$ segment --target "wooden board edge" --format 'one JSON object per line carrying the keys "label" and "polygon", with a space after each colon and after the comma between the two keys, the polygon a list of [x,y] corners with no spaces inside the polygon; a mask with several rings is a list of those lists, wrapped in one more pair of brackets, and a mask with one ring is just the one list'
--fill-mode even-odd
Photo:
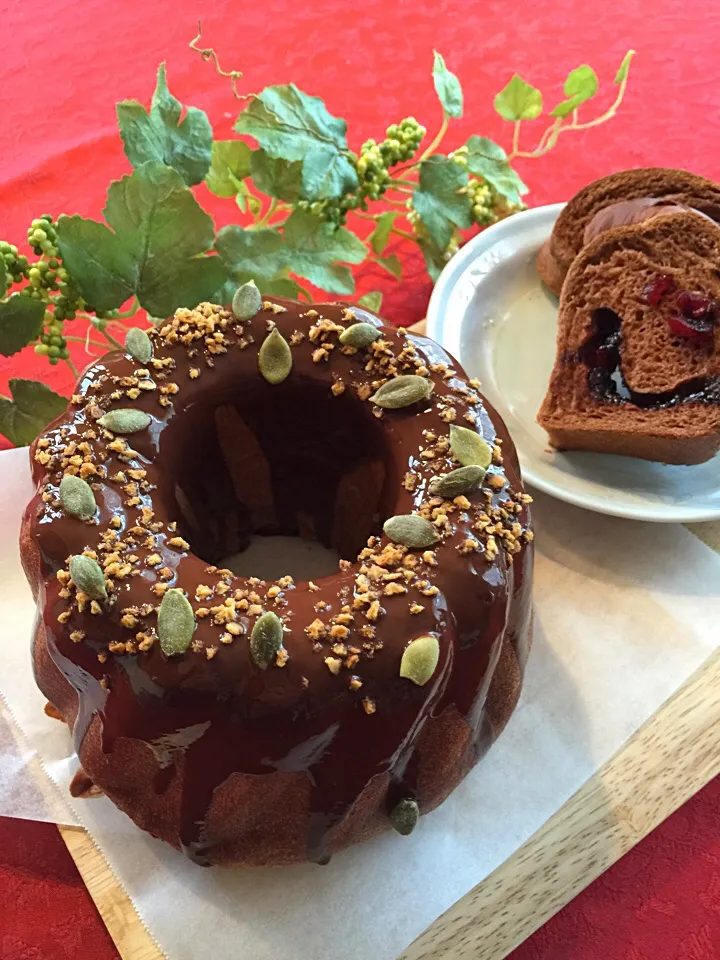
{"label": "wooden board edge", "polygon": [[75,863],[89,893],[120,955],[123,960],[167,960],[165,955],[154,942],[138,915],[131,900],[114,875],[101,851],[83,828],[59,825],[58,830]]}
{"label": "wooden board edge", "polygon": [[720,653],[719,649],[561,809],[502,865],[439,918],[404,952],[398,960],[501,960],[720,772]]}

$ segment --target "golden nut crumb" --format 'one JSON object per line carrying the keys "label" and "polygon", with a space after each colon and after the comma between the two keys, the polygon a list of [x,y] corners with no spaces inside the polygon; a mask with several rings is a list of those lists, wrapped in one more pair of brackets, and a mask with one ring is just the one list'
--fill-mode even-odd
{"label": "golden nut crumb", "polygon": [[362,701],[363,707],[366,714],[371,715],[376,712],[376,706],[375,702],[372,698],[368,697],[364,697]]}
{"label": "golden nut crumb", "polygon": [[334,396],[342,395],[345,391],[346,387],[344,383],[340,381],[335,381],[331,387],[331,391]]}
{"label": "golden nut crumb", "polygon": [[185,550],[189,549],[190,545],[185,539],[179,536],[177,536],[169,539],[167,542],[169,546],[176,547]]}
{"label": "golden nut crumb", "polygon": [[501,474],[490,474],[487,478],[487,484],[493,489],[497,490],[502,489],[507,482],[505,477]]}
{"label": "golden nut crumb", "polygon": [[282,646],[276,653],[275,660],[276,666],[283,668],[289,660],[289,654],[287,650]]}
{"label": "golden nut crumb", "polygon": [[339,673],[342,666],[342,661],[335,657],[325,657],[324,662],[330,671],[330,672],[336,675]]}
{"label": "golden nut crumb", "polygon": [[415,602],[412,602],[409,607],[409,610],[412,615],[416,615],[422,613],[425,608],[421,605]]}
{"label": "golden nut crumb", "polygon": [[218,651],[218,647],[211,646],[205,648],[206,658],[209,660],[213,659],[216,655]]}

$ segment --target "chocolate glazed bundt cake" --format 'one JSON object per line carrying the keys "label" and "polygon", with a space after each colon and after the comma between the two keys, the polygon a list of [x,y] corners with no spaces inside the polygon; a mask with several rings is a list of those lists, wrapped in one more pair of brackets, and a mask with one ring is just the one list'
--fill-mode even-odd
{"label": "chocolate glazed bundt cake", "polygon": [[[209,303],[177,313],[149,335],[134,331],[123,351],[113,352],[84,372],[69,410],[46,429],[30,450],[38,491],[25,512],[20,551],[41,612],[32,650],[37,684],[71,730],[81,766],[72,788],[76,796],[103,792],[141,827],[203,864],[263,865],[328,860],[332,853],[391,827],[404,834],[447,797],[499,734],[517,702],[530,641],[532,537],[516,456],[504,425],[452,359],[431,341],[386,326],[371,313],[347,305],[265,300],[251,284],[238,291],[232,311]],[[316,582],[242,578],[221,563],[259,533],[314,537],[340,554],[338,570]]]}

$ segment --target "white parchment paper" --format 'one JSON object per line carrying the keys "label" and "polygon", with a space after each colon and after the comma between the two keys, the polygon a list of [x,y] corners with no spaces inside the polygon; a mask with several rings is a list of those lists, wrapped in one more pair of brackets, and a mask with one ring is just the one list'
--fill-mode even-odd
{"label": "white parchment paper", "polygon": [[[512,854],[685,682],[718,645],[720,617],[720,557],[683,527],[635,523],[591,514],[538,495],[535,508],[538,553],[535,586],[537,628],[521,703],[498,743],[441,808],[423,819],[412,837],[387,836],[339,855],[327,866],[242,870],[202,869],[184,860],[179,853],[143,834],[106,800],[67,801],[70,810],[94,837],[155,939],[171,960],[196,960],[200,955],[243,960],[392,960],[442,912]],[[64,791],[75,768],[65,727],[43,715],[43,700],[32,681],[27,648],[35,612],[21,572],[15,544],[21,510],[30,493],[25,450],[0,454],[0,615],[0,688],[31,751],[38,755],[55,784]],[[19,768],[16,752],[0,756],[0,780],[10,784]]]}

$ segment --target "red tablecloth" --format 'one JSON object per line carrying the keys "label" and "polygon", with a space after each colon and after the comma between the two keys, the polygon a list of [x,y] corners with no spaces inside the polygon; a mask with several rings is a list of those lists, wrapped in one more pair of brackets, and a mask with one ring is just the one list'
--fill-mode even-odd
{"label": "red tablecloth", "polygon": [[[590,179],[624,167],[648,164],[684,167],[718,179],[718,118],[716,84],[720,7],[700,0],[640,0],[633,5],[617,0],[544,0],[459,4],[450,0],[368,0],[350,5],[339,0],[271,0],[256,4],[219,0],[208,6],[181,0],[149,0],[110,4],[96,0],[59,0],[47,7],[15,0],[0,10],[0,239],[21,239],[31,219],[45,212],[99,215],[108,182],[128,169],[114,125],[114,102],[124,98],[149,99],[158,62],[167,59],[171,89],[182,99],[207,110],[220,136],[229,136],[237,108],[227,84],[187,48],[199,10],[206,10],[205,37],[217,49],[225,66],[245,70],[244,90],[256,91],[269,83],[293,81],[303,89],[324,97],[331,111],[350,120],[352,146],[371,136],[381,139],[385,125],[411,113],[434,129],[441,118],[429,78],[433,47],[439,49],[465,85],[466,117],[452,126],[448,150],[473,132],[507,141],[508,129],[492,110],[492,97],[515,70],[559,100],[566,71],[588,60],[608,82],[628,46],[638,50],[627,98],[619,116],[606,126],[562,138],[557,150],[541,160],[522,161],[521,172],[532,187],[531,204],[563,200]],[[720,785],[716,782],[584,893],[513,956],[559,960],[703,960],[720,955]],[[115,952],[52,826],[0,820],[0,959],[111,958]],[[408,282],[395,288],[370,268],[361,271],[360,291],[386,289],[385,311],[397,322],[410,323],[422,317],[429,290],[416,257],[409,255]],[[52,368],[31,353],[25,358],[0,359],[0,391],[11,375],[38,377],[64,393],[71,387],[65,365]],[[211,202],[219,226],[234,219],[231,202]],[[525,132],[532,141],[539,122]]]}

